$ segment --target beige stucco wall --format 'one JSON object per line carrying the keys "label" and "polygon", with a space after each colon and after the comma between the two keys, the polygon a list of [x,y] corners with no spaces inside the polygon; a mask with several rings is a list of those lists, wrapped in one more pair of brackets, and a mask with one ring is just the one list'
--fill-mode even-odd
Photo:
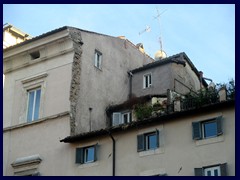
{"label": "beige stucco wall", "polygon": [[[116,141],[116,175],[118,176],[124,175],[131,176],[146,175],[163,174],[165,173],[170,176],[194,176],[194,168],[196,168],[223,163],[227,163],[228,167],[228,175],[232,176],[235,175],[235,124],[234,109],[230,107],[229,109],[221,109],[216,111],[204,112],[205,115],[197,113],[193,116],[186,116],[167,121],[146,127],[139,127],[133,130],[120,133],[114,133],[113,136]],[[82,147],[98,143],[99,147],[98,154],[98,161],[92,164],[84,165],[76,165],[77,171],[74,172],[75,175],[112,175],[111,168],[112,163],[110,153],[111,155],[112,143],[111,138],[107,136],[105,137],[98,137],[79,142],[74,144],[73,148],[78,147]],[[220,115],[223,115],[223,135],[218,137],[205,140],[194,141],[192,138],[192,122],[204,120],[215,117]],[[157,128],[160,132],[160,148],[153,151],[137,152],[137,135],[143,133],[155,131]],[[71,156],[73,164],[75,161],[73,153]]]}
{"label": "beige stucco wall", "polygon": [[[13,169],[11,165],[17,158],[27,157],[37,154],[41,155],[42,161],[39,165],[39,170],[42,175],[55,175],[64,172],[65,167],[56,165],[55,163],[60,164],[69,160],[64,155],[69,151],[68,147],[58,141],[70,134],[70,119],[69,115],[70,107],[69,95],[72,72],[73,53],[72,42],[68,37],[68,31],[62,31],[34,41],[30,43],[7,50],[5,50],[3,55],[5,80],[3,96],[3,126],[4,130],[3,137],[4,144],[3,153],[4,157],[3,168],[4,175],[13,175]],[[41,97],[39,119],[30,123],[26,123],[27,95],[27,89],[41,85]],[[35,51],[40,51],[40,57],[31,61],[30,53]]]}
{"label": "beige stucco wall", "polygon": [[[151,59],[142,53],[135,47],[127,41],[122,39],[98,34],[81,31],[81,35],[83,43],[81,61],[80,91],[77,107],[76,122],[76,133],[86,132],[90,130],[90,123],[91,125],[91,130],[101,129],[106,127],[106,116],[105,109],[112,104],[117,104],[127,100],[129,93],[129,86],[128,71],[147,63],[151,62]],[[95,49],[102,53],[102,69],[100,70],[94,66]],[[92,108],[91,112],[88,108]]]}
{"label": "beige stucco wall", "polygon": [[[44,73],[46,77],[40,78],[40,80],[34,80],[30,83],[37,83],[37,81],[45,81],[41,83],[42,89],[39,118],[43,118],[70,110],[69,94],[70,88],[73,53],[71,41],[67,40],[68,41],[56,41],[55,43],[45,44],[41,42],[39,47],[34,50],[40,50],[40,58],[33,60],[30,59],[30,55],[25,51],[20,51],[19,48],[26,51],[26,47],[20,47],[16,49],[17,54],[13,51],[7,52],[4,55],[4,66],[5,80],[3,101],[4,115],[3,117],[4,121],[3,126],[6,127],[19,124],[26,122],[27,93],[27,88],[24,87],[26,86],[23,82],[32,77],[36,77]],[[31,46],[27,47],[31,49]],[[64,49],[66,53],[63,53]]]}
{"label": "beige stucco wall", "polygon": [[67,172],[64,163],[70,164],[70,160],[68,155],[71,151],[68,146],[64,144],[59,142],[59,140],[69,135],[70,128],[69,125],[69,117],[70,116],[66,115],[61,117],[34,123],[23,127],[10,130],[4,131],[3,138],[3,155],[3,175],[14,175],[14,170],[11,165],[17,158],[26,157],[37,154],[39,154],[42,159],[38,169],[41,175],[56,175],[60,174],[63,175]]}

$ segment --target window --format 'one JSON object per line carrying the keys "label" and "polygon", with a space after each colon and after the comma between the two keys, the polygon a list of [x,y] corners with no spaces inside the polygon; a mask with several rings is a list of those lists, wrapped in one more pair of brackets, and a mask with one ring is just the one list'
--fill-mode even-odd
{"label": "window", "polygon": [[212,166],[200,168],[196,168],[194,169],[195,175],[196,176],[227,176],[227,163],[222,164],[213,166]]}
{"label": "window", "polygon": [[40,57],[40,52],[39,51],[36,51],[31,53],[30,52],[31,60],[34,60]]}
{"label": "window", "polygon": [[131,121],[131,113],[129,112],[115,112],[114,114],[113,112],[112,125],[113,126],[114,126],[122,124],[130,123]]}
{"label": "window", "polygon": [[149,150],[151,150],[159,148],[159,132],[157,129],[156,131],[149,133],[141,134],[137,136],[137,146],[138,144],[137,148],[138,152]]}
{"label": "window", "polygon": [[39,117],[40,100],[41,94],[41,89],[39,88],[37,89],[36,89],[28,91],[28,100],[27,117],[27,122],[30,122],[38,119]]}
{"label": "window", "polygon": [[92,146],[80,148],[77,148],[76,151],[76,163],[83,164],[91,163],[96,161],[97,160],[96,155],[96,150],[97,145],[94,145]]}
{"label": "window", "polygon": [[222,130],[222,116],[219,116],[219,117],[205,121],[195,122],[192,123],[193,131],[193,139],[196,140],[205,139],[215,137],[221,135],[223,133]]}
{"label": "window", "polygon": [[152,79],[151,81],[152,77],[151,79],[151,74],[147,74],[143,76],[143,87],[144,89],[147,88],[151,87],[152,83]]}
{"label": "window", "polygon": [[102,53],[98,52],[100,51],[95,51],[95,59],[94,64],[96,68],[101,69],[102,69]]}
{"label": "window", "polygon": [[204,175],[207,176],[220,176],[221,175],[220,172],[220,166],[215,166],[217,167],[205,168],[204,171]]}

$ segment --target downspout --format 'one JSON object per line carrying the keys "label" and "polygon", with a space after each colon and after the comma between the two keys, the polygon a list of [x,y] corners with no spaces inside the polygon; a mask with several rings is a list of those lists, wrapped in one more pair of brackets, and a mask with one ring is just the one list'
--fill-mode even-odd
{"label": "downspout", "polygon": [[109,131],[109,136],[110,136],[113,142],[112,151],[112,176],[115,176],[115,140],[110,132]]}
{"label": "downspout", "polygon": [[133,75],[131,71],[128,71],[129,79],[129,99],[133,98],[132,97],[132,77]]}

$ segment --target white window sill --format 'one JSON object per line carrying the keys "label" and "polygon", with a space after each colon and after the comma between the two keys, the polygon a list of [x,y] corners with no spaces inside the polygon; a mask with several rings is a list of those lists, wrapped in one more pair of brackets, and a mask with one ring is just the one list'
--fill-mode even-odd
{"label": "white window sill", "polygon": [[139,151],[139,156],[142,157],[151,155],[160,154],[164,153],[164,148],[156,148],[158,149],[144,151],[140,152]]}
{"label": "white window sill", "polygon": [[195,141],[196,146],[200,146],[205,145],[216,143],[223,142],[224,140],[224,136],[222,135],[220,136],[219,136],[211,138],[206,139],[198,140]]}
{"label": "white window sill", "polygon": [[78,167],[82,169],[83,168],[87,168],[91,167],[96,166],[99,164],[98,161],[93,162],[84,164],[80,164]]}
{"label": "white window sill", "polygon": [[167,175],[166,174],[165,168],[158,168],[160,169],[156,169],[146,170],[139,173],[140,176],[148,176],[161,175],[159,176],[163,175]]}

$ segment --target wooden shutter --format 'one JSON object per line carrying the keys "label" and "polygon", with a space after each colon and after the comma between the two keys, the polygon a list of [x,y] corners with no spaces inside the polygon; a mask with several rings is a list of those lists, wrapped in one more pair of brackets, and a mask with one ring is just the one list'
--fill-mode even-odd
{"label": "wooden shutter", "polygon": [[97,156],[98,144],[95,144],[94,147],[94,162],[97,161]]}
{"label": "wooden shutter", "polygon": [[83,148],[76,148],[76,163],[80,164],[78,163],[83,164],[83,157],[84,159],[83,155],[84,151],[83,153]]}
{"label": "wooden shutter", "polygon": [[159,130],[156,129],[156,147],[159,148],[159,138],[160,140],[159,135]]}
{"label": "wooden shutter", "polygon": [[194,168],[195,177],[196,176],[203,176],[203,168]]}
{"label": "wooden shutter", "polygon": [[112,124],[112,126],[115,126],[120,124],[121,122],[121,113],[113,113]]}
{"label": "wooden shutter", "polygon": [[220,116],[216,118],[217,126],[217,135],[219,135],[223,134],[222,127],[222,116]]}
{"label": "wooden shutter", "polygon": [[140,134],[142,135],[138,135],[137,138],[137,151],[140,152],[145,150],[145,143],[144,134]]}
{"label": "wooden shutter", "polygon": [[202,138],[201,125],[201,123],[199,122],[192,122],[193,132],[193,138],[194,140],[198,140]]}
{"label": "wooden shutter", "polygon": [[221,176],[227,176],[227,163],[225,163],[223,164],[220,165]]}

